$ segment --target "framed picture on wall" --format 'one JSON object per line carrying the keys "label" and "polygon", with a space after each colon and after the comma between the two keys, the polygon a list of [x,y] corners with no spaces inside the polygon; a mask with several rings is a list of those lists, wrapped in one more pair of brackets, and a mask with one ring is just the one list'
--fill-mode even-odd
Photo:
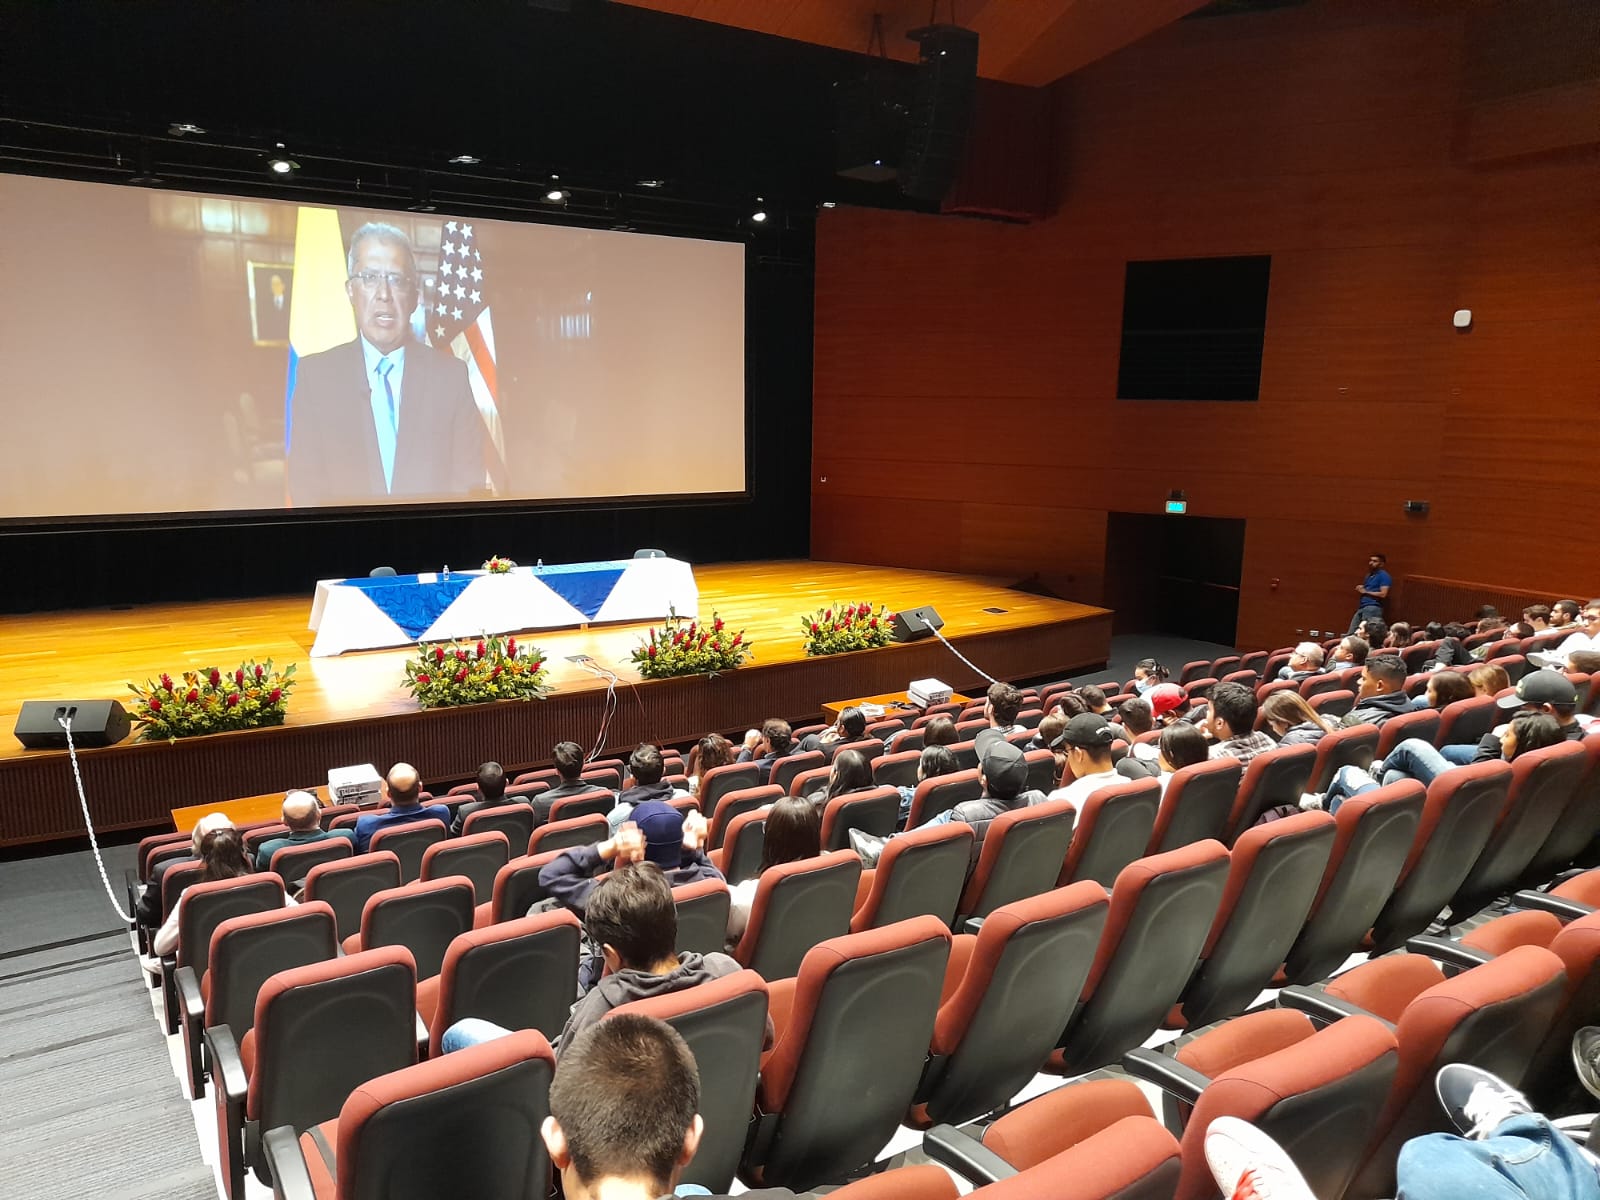
{"label": "framed picture on wall", "polygon": [[289,340],[289,319],[293,288],[294,269],[292,264],[266,263],[247,261],[247,278],[253,345],[260,347],[287,347]]}

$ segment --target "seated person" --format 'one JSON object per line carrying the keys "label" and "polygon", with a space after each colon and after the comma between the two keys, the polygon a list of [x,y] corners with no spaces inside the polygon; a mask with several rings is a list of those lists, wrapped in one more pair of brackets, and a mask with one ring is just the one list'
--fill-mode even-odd
{"label": "seated person", "polygon": [[[1577,688],[1563,673],[1549,670],[1537,670],[1524,675],[1512,693],[1501,697],[1497,703],[1502,710],[1543,713],[1555,720],[1563,740],[1582,740],[1593,718],[1577,715]],[[1491,760],[1500,756],[1499,738],[1504,728],[1497,728],[1480,740],[1473,755],[1459,759],[1467,762]],[[1451,757],[1448,752],[1466,749],[1459,747],[1446,747],[1447,757]]]}
{"label": "seated person", "polygon": [[735,763],[733,744],[721,735],[713,733],[701,738],[691,750],[688,764],[689,792],[698,797],[701,778],[708,772],[718,767]]}
{"label": "seated person", "polygon": [[1187,702],[1187,696],[1183,688],[1175,684],[1163,683],[1149,690],[1143,698],[1150,704],[1155,725],[1163,728],[1183,718]]}
{"label": "seated person", "polygon": [[1398,656],[1386,653],[1370,656],[1363,666],[1354,707],[1340,722],[1342,727],[1347,728],[1363,724],[1381,726],[1393,717],[1409,711],[1410,699],[1403,690],[1407,674],[1403,662]]}
{"label": "seated person", "polygon": [[290,831],[287,835],[263,842],[256,849],[255,860],[259,868],[264,870],[270,867],[272,855],[286,846],[317,843],[332,838],[354,841],[354,831],[349,829],[323,830],[320,824],[320,807],[315,795],[302,790],[287,792],[281,808],[281,819]]}
{"label": "seated person", "polygon": [[[940,714],[930,719],[922,728],[924,747],[938,745],[947,746],[954,745],[963,740],[955,728],[955,721],[947,714]],[[902,734],[909,731],[897,731],[886,740],[886,753],[893,753]]]}
{"label": "seated person", "polygon": [[[450,827],[451,836],[460,836],[467,818],[476,812],[511,805],[531,806],[527,799],[517,797],[507,798],[505,794],[507,783],[506,773],[499,763],[487,760],[478,768],[476,779],[481,799],[463,804],[458,809]],[[548,806],[544,813],[548,817]]]}
{"label": "seated person", "polygon": [[874,787],[871,761],[859,751],[845,749],[834,757],[827,784],[811,792],[806,798],[815,805],[820,813],[832,799],[842,795],[868,790]]}
{"label": "seated person", "polygon": [[1339,645],[1334,650],[1332,662],[1329,669],[1333,671],[1339,671],[1364,664],[1370,651],[1369,643],[1359,636],[1351,635],[1342,639]]}
{"label": "seated person", "polygon": [[1056,709],[1041,719],[1034,736],[1025,748],[1027,752],[1043,749],[1053,749],[1057,759],[1055,778],[1060,779],[1065,763],[1065,752],[1061,747],[1061,735],[1065,729],[1069,718]]}
{"label": "seated person", "polygon": [[777,718],[770,718],[763,722],[760,730],[751,730],[746,735],[743,747],[736,758],[739,763],[755,762],[760,769],[760,779],[763,784],[769,781],[773,764],[779,759],[792,753],[793,740],[791,727],[787,721]]}
{"label": "seated person", "polygon": [[821,751],[830,763],[839,747],[866,739],[867,719],[860,708],[848,707],[842,710],[835,724],[817,734],[808,735],[799,742],[795,753]]}
{"label": "seated person", "polygon": [[[707,879],[724,878],[700,850],[707,829],[702,818],[686,822],[681,812],[662,801],[648,801],[633,808],[632,817],[614,836],[600,843],[565,850],[540,870],[539,885],[551,899],[534,906],[534,911],[553,903],[567,908],[584,921],[588,902],[597,885],[596,875],[633,862],[650,861],[662,869],[671,888]],[[598,947],[592,947],[580,967],[580,991],[587,991],[599,977],[601,966]]]}
{"label": "seated person", "polygon": [[354,836],[356,854],[367,853],[373,836],[380,830],[427,820],[436,820],[448,828],[451,819],[449,809],[442,805],[422,806],[420,798],[422,790],[419,772],[408,763],[396,763],[385,778],[385,791],[390,801],[390,807],[363,814],[357,820]]}
{"label": "seated person", "polygon": [[1085,799],[1099,788],[1124,781],[1113,763],[1111,746],[1116,730],[1102,717],[1092,712],[1073,717],[1060,736],[1066,755],[1066,768],[1073,778],[1071,782],[1051,792],[1045,799],[1051,801],[1068,800],[1080,809]]}
{"label": "seated person", "polygon": [[1076,689],[1077,694],[1083,702],[1087,712],[1109,719],[1111,708],[1104,690],[1097,685],[1085,685]]}
{"label": "seated person", "polygon": [[1571,657],[1574,653],[1600,650],[1600,597],[1584,605],[1579,615],[1580,625],[1552,650],[1530,656],[1528,660],[1540,666],[1571,670]]}
{"label": "seated person", "polygon": [[1388,626],[1382,617],[1365,619],[1355,632],[1367,643],[1369,647],[1377,646],[1381,647],[1388,636]]}
{"label": "seated person", "polygon": [[1185,723],[1177,723],[1164,730],[1158,743],[1158,763],[1160,774],[1156,777],[1163,794],[1174,773],[1182,768],[1208,760],[1210,745],[1198,727]]}
{"label": "seated person", "polygon": [[1387,635],[1380,648],[1401,651],[1411,644],[1413,633],[1412,627],[1407,623],[1400,620],[1390,625]]}
{"label": "seated person", "polygon": [[[919,758],[916,775],[918,785],[928,779],[954,773],[960,769],[958,761],[946,745],[925,746]],[[903,829],[908,821],[916,788],[902,786],[898,788],[900,796],[900,804],[897,828]],[[771,831],[769,822],[768,835],[770,839]]]}
{"label": "seated person", "polygon": [[1082,697],[1075,690],[1062,693],[1058,693],[1053,699],[1050,714],[1061,717],[1064,722],[1079,714],[1087,712],[1088,708]]}
{"label": "seated person", "polygon": [[1118,706],[1116,716],[1130,740],[1138,737],[1153,730],[1155,726],[1153,707],[1145,697],[1135,697],[1124,701]]}
{"label": "seated person", "polygon": [[1213,688],[1207,708],[1206,730],[1215,742],[1209,750],[1209,758],[1233,757],[1244,767],[1255,757],[1276,748],[1276,744],[1269,736],[1254,729],[1257,707],[1253,690],[1239,684],[1219,683]]}
{"label": "seated person", "polygon": [[1022,708],[1023,696],[1020,690],[1007,682],[995,682],[987,690],[983,716],[990,723],[987,729],[979,730],[974,740],[977,753],[981,758],[989,741],[993,739],[1003,740],[1009,734],[1022,731],[1026,728],[1016,723],[1017,717]]}
{"label": "seated person", "polygon": [[1141,696],[1147,696],[1150,690],[1168,681],[1171,672],[1153,658],[1145,658],[1136,663],[1134,671],[1135,692]]}
{"label": "seated person", "polygon": [[[773,866],[814,857],[820,854],[821,811],[807,798],[785,796],[774,802],[767,810],[762,854],[757,875],[730,887],[731,898],[727,936],[729,946],[735,945],[745,932],[760,875]],[[935,748],[947,755],[949,751]]]}
{"label": "seated person", "polygon": [[1436,671],[1431,674],[1424,693],[1412,700],[1411,709],[1418,710],[1429,708],[1441,710],[1450,704],[1460,700],[1474,698],[1476,692],[1468,676],[1457,671]]}
{"label": "seated person", "polygon": [[203,838],[216,829],[233,828],[233,822],[224,813],[211,813],[199,818],[191,832],[190,853],[186,858],[171,858],[157,864],[137,901],[136,912],[138,923],[146,928],[155,927],[161,922],[161,892],[162,880],[167,870],[180,865],[192,864],[201,858],[200,846]]}
{"label": "seated person", "polygon": [[659,747],[649,743],[643,743],[630,754],[628,769],[634,783],[617,794],[617,804],[608,814],[610,829],[614,835],[628,819],[639,804],[654,801],[664,802],[687,794],[677,789],[664,779],[664,762]]}
{"label": "seated person", "polygon": [[[742,970],[740,964],[726,954],[678,953],[675,947],[678,923],[671,887],[659,866],[647,861],[624,865],[600,879],[589,896],[584,923],[588,943],[599,948],[606,972],[575,1006],[555,1047],[560,1056],[580,1032],[603,1019],[610,1010],[634,1001],[672,993]],[[769,1017],[766,1043],[769,1048],[774,1037]]]}
{"label": "seated person", "polygon": [[1298,681],[1322,673],[1325,654],[1322,646],[1314,642],[1306,641],[1295,645],[1287,664],[1278,672],[1277,679]]}
{"label": "seated person", "polygon": [[1474,661],[1472,654],[1464,647],[1464,639],[1470,636],[1470,629],[1458,623],[1449,623],[1440,628],[1438,637],[1430,639],[1438,642],[1433,651],[1433,658],[1421,668],[1425,672],[1431,672],[1452,666],[1464,666]]}
{"label": "seated person", "polygon": [[1467,675],[1476,695],[1494,697],[1511,687],[1510,677],[1504,668],[1497,665],[1483,664],[1472,669]]}
{"label": "seated person", "polygon": [[1003,813],[1026,807],[1043,799],[1043,793],[1026,788],[1028,772],[1023,750],[1002,739],[994,739],[982,754],[979,769],[982,794],[979,799],[963,802],[929,820],[926,825],[938,825],[959,821],[971,825],[975,832],[971,863],[976,864],[983,839],[994,820]]}
{"label": "seated person", "polygon": [[1261,707],[1267,729],[1277,738],[1279,746],[1307,744],[1314,745],[1335,727],[1311,708],[1305,699],[1293,691],[1285,690],[1271,694],[1263,703]]}
{"label": "seated person", "polygon": [[563,740],[552,749],[553,765],[559,775],[560,783],[534,797],[531,803],[535,813],[535,828],[547,823],[550,810],[557,800],[596,791],[611,790],[580,779],[587,762],[586,752],[578,743]]}
{"label": "seated person", "polygon": [[[253,874],[244,852],[242,838],[231,824],[211,828],[199,841],[199,858],[203,866],[197,884],[241,877]],[[178,948],[181,899],[179,904],[174,904],[166,920],[151,940],[152,957],[144,960],[145,969],[154,973],[159,972],[159,959]],[[292,907],[297,902],[286,894],[285,904]],[[282,884],[276,875],[266,875],[270,879]]]}

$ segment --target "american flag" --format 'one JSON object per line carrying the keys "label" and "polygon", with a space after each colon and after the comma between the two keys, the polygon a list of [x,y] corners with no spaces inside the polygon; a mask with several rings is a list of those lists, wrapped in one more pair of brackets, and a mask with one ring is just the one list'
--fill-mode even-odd
{"label": "american flag", "polygon": [[446,348],[466,363],[475,402],[491,437],[485,472],[491,489],[498,493],[505,491],[505,447],[501,420],[494,334],[482,259],[472,222],[449,220],[444,223],[437,280],[428,317],[428,338],[435,347]]}

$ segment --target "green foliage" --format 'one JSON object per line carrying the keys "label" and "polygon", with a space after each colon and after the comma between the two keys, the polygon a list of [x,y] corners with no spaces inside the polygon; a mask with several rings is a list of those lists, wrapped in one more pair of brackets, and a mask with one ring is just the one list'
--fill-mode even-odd
{"label": "green foliage", "polygon": [[279,672],[270,658],[263,662],[248,660],[226,675],[217,668],[183,672],[177,682],[167,672],[143,685],[127,684],[135,699],[133,718],[141,741],[155,741],[284,724],[296,667],[292,663]]}
{"label": "green foliage", "polygon": [[549,693],[544,655],[538,647],[519,645],[514,637],[505,638],[495,634],[472,642],[456,642],[419,645],[417,654],[405,666],[405,685],[423,709],[498,701],[542,699]]}
{"label": "green foliage", "polygon": [[731,633],[715,611],[710,625],[700,626],[694,618],[686,621],[670,610],[669,616],[660,628],[651,628],[646,639],[632,653],[631,658],[640,676],[647,679],[727,671],[738,667],[750,656],[752,644],[745,639],[743,630]]}
{"label": "green foliage", "polygon": [[837,605],[821,609],[800,618],[806,653],[809,657],[882,647],[889,644],[894,613],[881,604],[875,608],[869,603],[864,602],[858,605]]}

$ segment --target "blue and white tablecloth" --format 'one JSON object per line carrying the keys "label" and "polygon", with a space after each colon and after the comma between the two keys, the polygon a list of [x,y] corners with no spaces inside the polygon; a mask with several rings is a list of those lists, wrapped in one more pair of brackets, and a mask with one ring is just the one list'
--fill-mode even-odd
{"label": "blue and white tablecloth", "polygon": [[309,627],[318,633],[311,652],[314,658],[335,655],[348,651],[518,631],[570,627],[589,623],[651,620],[664,617],[670,608],[685,616],[698,614],[698,592],[690,565],[675,559],[655,558],[517,568],[501,576],[473,570],[444,577],[434,574],[318,581]]}

